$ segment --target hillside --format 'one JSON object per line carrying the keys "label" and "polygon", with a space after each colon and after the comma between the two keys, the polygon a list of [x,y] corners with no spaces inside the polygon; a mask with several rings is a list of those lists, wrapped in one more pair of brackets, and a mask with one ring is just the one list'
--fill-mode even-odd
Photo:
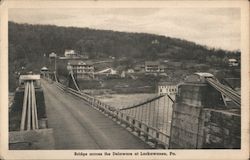
{"label": "hillside", "polygon": [[[174,59],[179,61],[188,60],[193,60],[199,63],[206,63],[215,64],[223,66],[229,57],[240,59],[240,52],[237,51],[233,52],[217,49],[209,49],[208,47],[195,44],[195,43],[184,40],[152,34],[140,33],[131,33],[102,30],[97,30],[86,28],[62,27],[47,25],[41,25],[19,24],[13,22],[9,22],[9,83],[13,84],[15,79],[13,74],[17,71],[20,71],[22,66],[33,71],[39,71],[47,59],[46,58],[51,52],[55,52],[57,55],[62,56],[65,49],[73,49],[82,54],[87,54],[91,59],[96,58],[103,58],[113,56],[117,58],[138,59],[142,60],[163,59]],[[14,85],[10,85],[10,90],[13,90]]]}

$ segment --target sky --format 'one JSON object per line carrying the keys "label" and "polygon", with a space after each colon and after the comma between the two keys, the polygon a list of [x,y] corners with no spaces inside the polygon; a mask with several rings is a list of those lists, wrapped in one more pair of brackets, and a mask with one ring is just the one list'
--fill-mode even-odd
{"label": "sky", "polygon": [[215,48],[219,48],[227,50],[240,50],[240,21],[240,8],[86,8],[82,9],[77,8],[59,9],[47,8],[49,9],[9,9],[9,21],[13,21],[18,23],[41,24],[49,24],[61,26],[88,27],[88,28],[132,32],[139,32],[150,33],[183,39],[195,42],[195,43]]}

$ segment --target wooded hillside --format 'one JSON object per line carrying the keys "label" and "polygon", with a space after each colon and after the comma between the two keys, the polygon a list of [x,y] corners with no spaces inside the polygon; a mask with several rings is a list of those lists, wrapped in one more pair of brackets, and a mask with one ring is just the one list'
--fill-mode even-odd
{"label": "wooded hillside", "polygon": [[58,56],[63,56],[65,49],[74,49],[81,54],[86,54],[91,58],[103,58],[111,56],[118,58],[122,57],[145,60],[164,59],[173,59],[181,61],[184,60],[194,60],[200,63],[212,63],[222,65],[226,62],[228,58],[235,58],[240,59],[240,52],[238,51],[231,52],[219,49],[213,49],[184,40],[151,34],[141,33],[132,33],[101,30],[90,29],[88,28],[62,27],[47,25],[41,25],[19,24],[13,22],[9,22],[9,74],[10,82],[13,77],[14,72],[20,70],[22,66],[35,70],[39,70],[43,65],[44,54],[47,58],[51,52],[55,52]]}

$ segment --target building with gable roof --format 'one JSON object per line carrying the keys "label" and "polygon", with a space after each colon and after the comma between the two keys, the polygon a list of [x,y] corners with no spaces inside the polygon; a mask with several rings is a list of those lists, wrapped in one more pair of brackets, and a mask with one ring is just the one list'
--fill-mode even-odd
{"label": "building with gable roof", "polygon": [[82,79],[89,78],[89,76],[93,76],[94,74],[94,68],[93,63],[89,61],[75,60],[69,60],[68,62],[68,66],[72,66],[70,67],[75,75],[76,75],[77,79]]}

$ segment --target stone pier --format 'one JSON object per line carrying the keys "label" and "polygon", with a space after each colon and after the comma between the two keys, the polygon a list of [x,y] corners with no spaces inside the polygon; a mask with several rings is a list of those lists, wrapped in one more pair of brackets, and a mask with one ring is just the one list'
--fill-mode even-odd
{"label": "stone pier", "polygon": [[221,94],[216,90],[207,84],[206,77],[214,77],[209,74],[194,74],[186,79],[185,83],[180,85],[178,89],[179,91],[177,96],[176,101],[173,106],[172,124],[171,128],[170,149],[198,149],[205,148],[209,149],[218,148],[240,148],[241,134],[241,125],[240,108],[234,107],[229,107],[225,106]]}

